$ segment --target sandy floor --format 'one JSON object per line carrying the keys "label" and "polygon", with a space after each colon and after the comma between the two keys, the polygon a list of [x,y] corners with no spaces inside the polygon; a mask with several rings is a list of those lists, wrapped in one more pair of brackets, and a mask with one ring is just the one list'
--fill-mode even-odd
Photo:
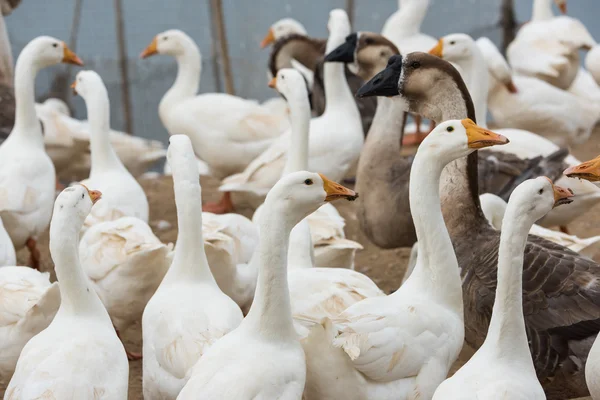
{"label": "sandy floor", "polygon": [[[352,203],[346,202],[338,203],[336,205],[346,220],[346,234],[348,238],[359,242],[364,245],[364,250],[359,252],[356,259],[356,269],[368,275],[385,291],[389,293],[398,287],[405,270],[408,259],[410,249],[382,250],[369,243],[358,227]],[[151,219],[151,225],[160,220],[166,220],[172,224],[172,228],[156,233],[163,242],[174,242],[176,238],[176,217],[171,178],[164,177],[159,179],[145,180],[142,183],[150,201]],[[570,227],[573,233],[583,237],[600,234],[600,205],[586,214],[585,218],[581,218]],[[134,400],[142,399],[141,390],[141,381],[142,365],[141,361],[130,362],[130,376],[129,399]],[[594,157],[600,154],[600,129],[597,129],[590,141],[584,145],[574,149],[574,154],[583,161]],[[130,350],[141,351],[141,334],[139,324],[125,333],[126,345]],[[202,180],[204,201],[214,201],[218,199],[218,195],[215,190],[217,182],[209,178]],[[53,265],[48,252],[48,240],[47,235],[41,241],[41,247],[43,259],[42,270],[47,271],[53,271]],[[465,348],[455,366],[454,370],[464,363],[472,353],[471,349]],[[27,260],[27,252],[22,250],[19,254],[19,261],[24,264]],[[0,382],[0,397],[3,396],[5,387]],[[252,210],[240,210],[244,214],[248,215]]]}

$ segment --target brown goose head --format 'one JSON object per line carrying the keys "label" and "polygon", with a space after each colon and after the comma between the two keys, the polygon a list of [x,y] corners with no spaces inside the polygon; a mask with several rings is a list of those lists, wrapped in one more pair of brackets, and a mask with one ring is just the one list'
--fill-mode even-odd
{"label": "brown goose head", "polygon": [[393,43],[383,36],[379,34],[371,32],[357,32],[349,35],[344,43],[330,53],[325,58],[325,62],[341,62],[348,63],[348,66],[351,71],[365,81],[371,79],[378,72],[382,70],[386,67],[387,61],[391,56],[399,54],[399,50]]}
{"label": "brown goose head", "polygon": [[270,72],[272,76],[276,76],[278,70],[284,68],[289,68],[293,67],[291,62],[292,58],[299,62],[309,69],[314,70],[325,52],[326,40],[313,38],[302,34],[290,34],[276,41],[272,49],[269,57],[268,66]]}

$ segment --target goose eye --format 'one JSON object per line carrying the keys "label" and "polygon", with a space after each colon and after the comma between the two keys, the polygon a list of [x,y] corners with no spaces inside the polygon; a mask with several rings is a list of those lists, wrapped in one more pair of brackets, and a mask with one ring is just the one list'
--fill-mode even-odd
{"label": "goose eye", "polygon": [[168,40],[168,38],[169,37],[165,36],[163,38],[164,41]]}
{"label": "goose eye", "polygon": [[82,197],[80,198],[84,199],[85,196],[82,192]]}
{"label": "goose eye", "polygon": [[454,131],[454,127],[453,126],[449,126],[446,128],[447,132],[452,132]]}
{"label": "goose eye", "polygon": [[366,38],[365,40],[365,44],[370,45],[374,43],[374,40],[371,38]]}
{"label": "goose eye", "polygon": [[303,182],[307,185],[312,185],[313,183],[312,179],[307,179]]}
{"label": "goose eye", "polygon": [[420,67],[420,63],[416,61],[415,61],[411,64],[412,68],[416,69]]}
{"label": "goose eye", "polygon": [[539,195],[543,194],[544,190],[542,189],[541,188],[538,192],[538,194],[541,194]]}
{"label": "goose eye", "polygon": [[385,57],[387,55],[385,51],[381,51],[380,54],[381,57]]}
{"label": "goose eye", "polygon": [[449,41],[451,42],[448,44],[453,45],[455,44],[455,41]]}
{"label": "goose eye", "polygon": [[52,47],[53,46],[55,48],[59,47],[58,46],[58,44],[57,43],[53,43]]}

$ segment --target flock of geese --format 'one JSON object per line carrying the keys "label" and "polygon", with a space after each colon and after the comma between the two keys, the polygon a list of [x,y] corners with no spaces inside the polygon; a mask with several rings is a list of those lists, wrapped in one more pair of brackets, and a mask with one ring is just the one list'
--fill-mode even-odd
{"label": "flock of geese", "polygon": [[[600,266],[585,254],[600,237],[582,239],[568,234],[567,225],[600,202],[600,158],[583,163],[570,154],[567,146],[585,142],[600,119],[600,48],[578,19],[553,15],[553,2],[566,13],[566,0],[533,0],[533,16],[508,47],[507,60],[490,40],[452,33],[437,40],[419,31],[428,7],[428,0],[399,0],[399,9],[385,23],[382,33],[352,32],[347,14],[338,8],[329,12],[328,39],[311,38],[299,22],[286,17],[272,25],[260,46],[272,46],[268,67],[269,85],[281,95],[262,103],[222,93],[198,94],[202,58],[195,41],[179,29],[158,33],[140,56],[169,55],[178,62],[177,78],[160,102],[158,113],[170,137],[167,151],[158,143],[110,130],[109,97],[101,77],[93,71],[80,71],[71,87],[86,102],[88,121],[75,120],[58,98],[35,104],[35,78],[40,69],[63,62],[83,66],[83,61],[60,40],[42,35],[28,43],[15,62],[13,87],[1,87],[3,106],[14,108],[14,124],[0,145],[0,376],[7,384],[4,400],[57,399],[127,399],[130,360],[142,358],[144,399],[370,400],[413,399],[562,399],[588,395],[600,400]],[[413,257],[400,288],[386,296],[369,277],[354,270],[354,255],[362,246],[344,236],[344,220],[332,202],[352,200],[362,232],[381,248],[413,247]],[[161,243],[149,225],[149,203],[137,178],[164,155],[173,182],[178,228],[177,246]],[[48,229],[57,282],[41,271],[38,238]],[[200,175],[221,178],[221,201],[202,205]],[[143,354],[126,351],[119,334],[141,320]],[[478,350],[451,378],[447,376],[465,343]],[[16,250],[29,248],[31,266],[16,266]],[[252,220],[230,211],[243,204],[257,208]],[[57,180],[77,180],[57,195]],[[415,155],[404,155],[403,147],[419,144]],[[356,178],[355,190],[338,184]],[[579,50],[590,50],[581,68]],[[493,118],[494,130],[486,126],[488,110]]]}

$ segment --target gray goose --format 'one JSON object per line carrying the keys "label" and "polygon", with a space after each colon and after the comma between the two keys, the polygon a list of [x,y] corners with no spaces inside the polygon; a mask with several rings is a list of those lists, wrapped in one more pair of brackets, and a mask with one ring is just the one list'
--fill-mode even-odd
{"label": "gray goose", "polygon": [[[525,250],[523,281],[523,304],[527,333],[536,371],[549,399],[562,399],[587,395],[583,371],[587,355],[600,327],[600,265],[564,247],[530,234]],[[457,160],[445,169],[440,190],[444,218],[453,243],[461,270],[465,319],[465,341],[476,349],[484,342],[490,320],[495,295],[500,232],[490,227],[481,210],[478,194],[478,155],[474,153],[468,157]],[[390,59],[387,67],[362,87],[357,95],[395,96],[394,100],[403,106],[405,110],[418,113],[439,123],[449,119],[475,118],[474,106],[466,86],[457,70],[447,62],[426,53],[412,53],[405,57],[395,56]]]}
{"label": "gray goose", "polygon": [[[402,136],[405,119],[403,104],[385,97],[379,97],[377,110],[371,128],[361,152],[357,171],[356,188],[361,195],[361,201],[357,203],[357,216],[361,229],[372,243],[383,248],[410,247],[416,242],[416,235],[409,205],[408,192],[410,171],[413,160],[413,156],[399,156],[402,149]],[[511,192],[520,182],[531,177],[545,175],[555,179],[560,176],[564,167],[562,161],[569,153],[565,150],[549,156],[545,159],[539,158],[522,160],[511,154],[486,150],[479,153],[479,165],[487,173],[480,176],[480,193],[493,193],[507,200]],[[390,56],[399,53],[398,49],[391,41],[379,34],[370,32],[357,32],[348,36],[345,43],[327,55],[326,60],[346,62],[351,70],[364,80],[369,80],[378,72],[384,69]]]}
{"label": "gray goose", "polygon": [[[274,43],[269,57],[268,66],[271,75],[276,76],[278,70],[282,68],[293,68],[291,60],[295,59],[313,72],[314,80],[309,92],[311,108],[315,116],[320,116],[325,110],[325,88],[323,80],[323,66],[326,43],[326,39],[313,38],[306,35],[293,33],[279,39]],[[366,135],[370,128],[377,105],[376,99],[366,98],[355,100],[360,113],[364,131]],[[346,68],[346,76],[350,89],[354,93],[363,85],[365,81]]]}

